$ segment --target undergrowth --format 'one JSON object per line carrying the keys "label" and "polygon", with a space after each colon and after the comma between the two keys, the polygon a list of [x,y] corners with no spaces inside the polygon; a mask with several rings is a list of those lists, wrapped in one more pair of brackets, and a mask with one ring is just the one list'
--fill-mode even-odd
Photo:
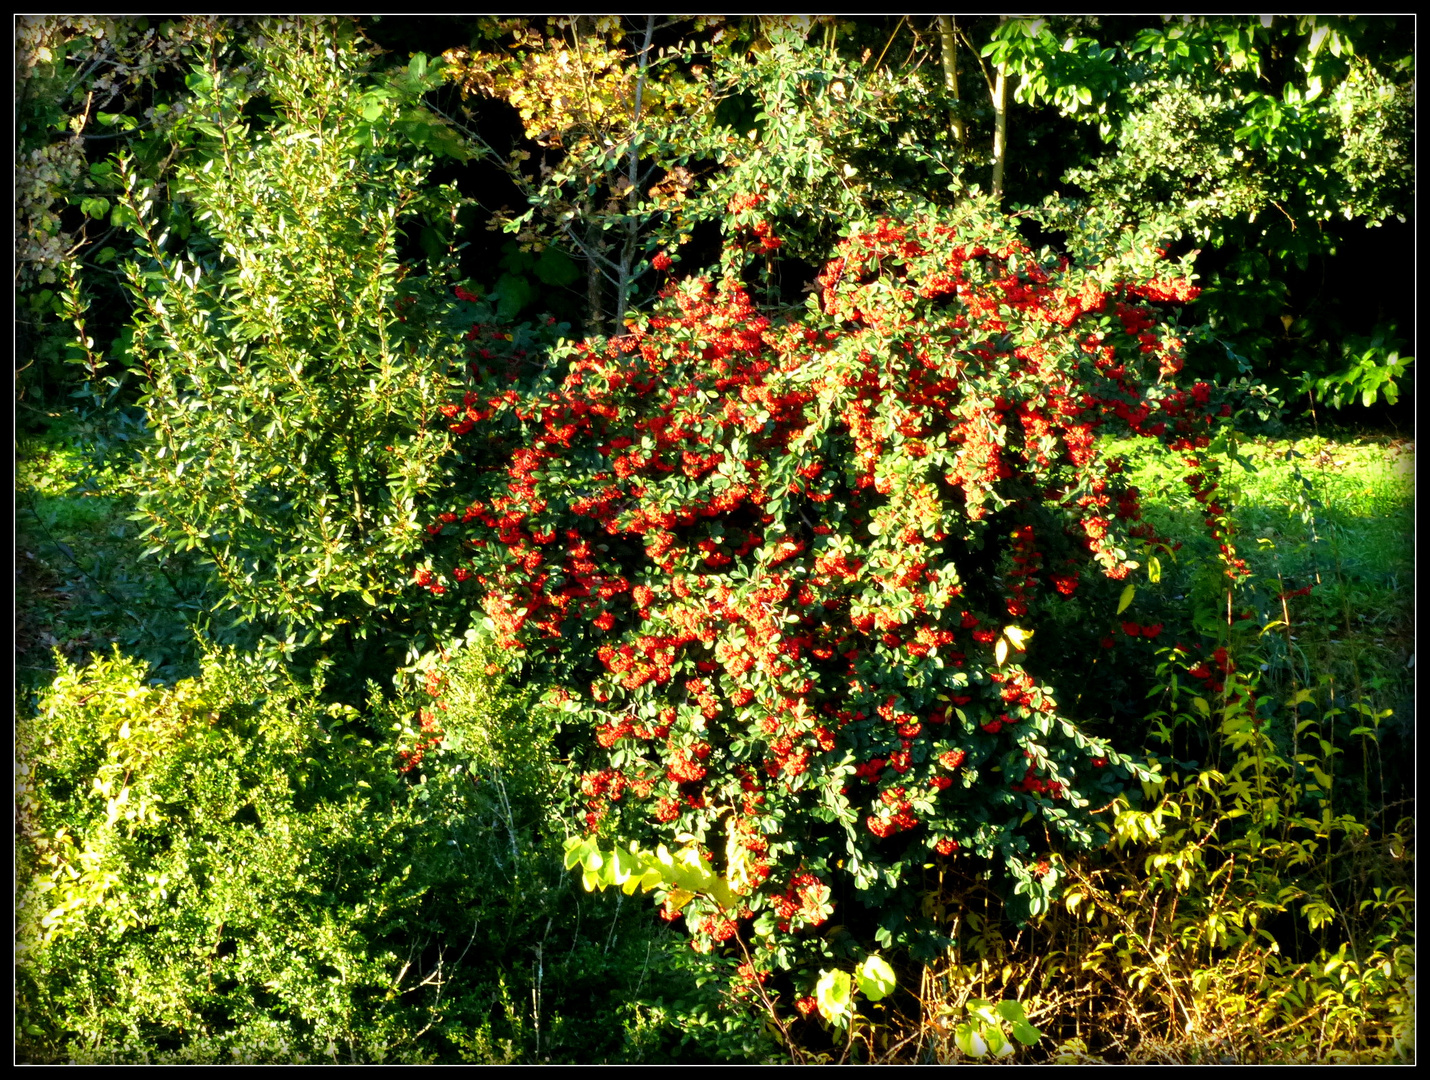
{"label": "undergrowth", "polygon": [[[66,419],[44,434],[23,437],[17,457],[17,646],[21,699],[19,842],[22,932],[17,984],[21,1056],[28,1060],[756,1061],[779,1055],[758,1013],[715,992],[719,958],[694,955],[636,898],[583,894],[560,868],[560,785],[540,779],[557,761],[534,720],[493,725],[518,700],[485,673],[500,658],[473,653],[467,690],[442,719],[448,745],[420,771],[398,771],[418,732],[412,707],[386,693],[336,715],[311,692],[200,647],[193,628],[209,599],[202,569],[178,559],[140,562],[118,461],[97,468]],[[1138,594],[1142,620],[1191,603],[1206,646],[1159,639],[1144,661],[1141,715],[1162,779],[1101,810],[1109,846],[1062,862],[1067,886],[1051,912],[1017,927],[975,869],[925,871],[923,913],[950,943],[942,958],[900,971],[906,991],[864,1011],[837,1040],[812,1017],[790,1029],[811,1059],[946,1063],[967,1058],[954,1036],[977,1000],[1019,1001],[1043,1037],[1017,1060],[1215,1063],[1413,1062],[1413,445],[1381,437],[1245,440],[1238,451],[1256,470],[1225,470],[1251,579],[1232,599],[1201,570],[1199,508],[1175,486],[1178,465],[1141,446],[1121,448],[1158,530],[1184,546]]]}

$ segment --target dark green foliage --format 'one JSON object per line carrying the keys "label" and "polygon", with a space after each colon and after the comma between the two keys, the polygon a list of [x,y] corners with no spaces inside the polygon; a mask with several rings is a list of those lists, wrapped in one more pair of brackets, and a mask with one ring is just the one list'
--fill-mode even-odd
{"label": "dark green foliage", "polygon": [[[1163,20],[1160,25],[1120,19],[1015,20],[999,27],[985,52],[1020,76],[1019,100],[1055,105],[1063,115],[1097,123],[1105,146],[1089,148],[1064,168],[1062,186],[1081,192],[1077,215],[1043,212],[1076,242],[1080,235],[1149,224],[1177,242],[1176,251],[1206,251],[1198,266],[1205,286],[1196,311],[1214,330],[1189,357],[1195,370],[1227,378],[1250,374],[1294,397],[1311,391],[1337,407],[1354,397],[1371,406],[1382,393],[1392,406],[1408,360],[1397,368],[1382,347],[1367,366],[1361,352],[1342,358],[1342,340],[1351,334],[1390,338],[1411,317],[1409,244],[1394,228],[1411,213],[1414,61],[1409,26],[1395,18],[1239,17]],[[1374,291],[1362,305],[1339,305],[1337,295],[1369,285]],[[1353,239],[1368,226],[1380,235],[1362,257]],[[1021,197],[1039,202],[1047,192],[1027,189]]]}
{"label": "dark green foliage", "polygon": [[[95,308],[88,330],[98,342],[93,353],[104,376],[113,377],[127,365],[126,308],[119,265],[134,248],[122,229],[108,156],[121,149],[131,154],[145,177],[163,184],[194,147],[194,112],[185,108],[183,76],[197,51],[213,50],[234,67],[242,64],[232,49],[254,23],[248,18],[191,17],[160,21],[142,17],[41,15],[20,17],[16,26],[16,118],[17,122],[16,281],[19,294],[17,390],[23,426],[39,418],[33,411],[63,403],[85,379],[75,370],[74,329],[62,295],[82,272],[85,291]],[[187,237],[189,221],[182,204],[164,199],[155,210],[178,237]]]}

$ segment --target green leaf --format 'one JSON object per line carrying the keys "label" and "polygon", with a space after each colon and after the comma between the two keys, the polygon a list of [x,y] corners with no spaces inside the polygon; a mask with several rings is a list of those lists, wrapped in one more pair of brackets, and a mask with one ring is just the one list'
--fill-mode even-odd
{"label": "green leaf", "polygon": [[581,856],[581,865],[593,874],[606,864],[605,855],[601,855],[601,849],[593,845]]}
{"label": "green leaf", "polygon": [[855,977],[859,990],[872,1001],[879,1001],[893,992],[897,985],[896,976],[891,966],[878,955],[870,955],[856,968]]}
{"label": "green leaf", "polygon": [[569,870],[574,869],[577,864],[581,862],[587,847],[593,842],[589,839],[580,837],[572,837],[567,840],[565,844],[564,869]]}
{"label": "green leaf", "polygon": [[964,1022],[958,1026],[955,1032],[955,1044],[961,1052],[970,1057],[977,1058],[987,1057],[989,1050],[988,1045],[981,1032],[981,1027],[969,1022]]}
{"label": "green leaf", "polygon": [[1019,1042],[1029,1046],[1036,1044],[1041,1038],[1041,1032],[1025,1020],[1011,1023],[1011,1033]]}
{"label": "green leaf", "polygon": [[1011,1023],[1026,1022],[1026,1016],[1021,1002],[1014,1000],[1005,1000],[997,1003],[995,1007],[997,1013]]}
{"label": "green leaf", "polygon": [[1009,1056],[1014,1052],[1014,1047],[1008,1040],[1000,1025],[992,1025],[985,1029],[984,1033],[990,1051],[995,1058],[1001,1058]]}
{"label": "green leaf", "polygon": [[815,988],[815,999],[818,1010],[823,1017],[831,1023],[842,1024],[852,1014],[853,981],[848,972],[836,969],[822,972]]}
{"label": "green leaf", "polygon": [[1135,596],[1135,584],[1129,583],[1123,590],[1120,596],[1116,614],[1121,615],[1131,604]]}
{"label": "green leaf", "polygon": [[612,852],[612,880],[614,884],[620,885],[626,883],[639,868],[634,856],[618,847]]}

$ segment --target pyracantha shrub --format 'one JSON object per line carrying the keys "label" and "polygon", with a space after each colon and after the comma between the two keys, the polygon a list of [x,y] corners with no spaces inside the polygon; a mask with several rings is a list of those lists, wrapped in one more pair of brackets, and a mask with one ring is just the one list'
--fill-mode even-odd
{"label": "pyracantha shrub", "polygon": [[513,439],[510,466],[443,512],[418,583],[432,590],[473,590],[505,643],[588,679],[555,695],[589,724],[592,767],[580,779],[588,829],[647,846],[696,844],[740,898],[735,909],[683,895],[665,901],[670,918],[680,903],[698,948],[727,940],[751,919],[758,965],[787,963],[802,933],[829,920],[834,896],[854,896],[885,914],[879,938],[906,938],[910,879],[930,860],[972,856],[1002,869],[1026,912],[1042,910],[1059,877],[1057,850],[1095,843],[1092,810],[1107,804],[1132,767],[1108,741],[1088,736],[1037,659],[1037,617],[1094,578],[1125,579],[1157,538],[1140,520],[1138,493],[1118,482],[1119,464],[1100,457],[1095,435],[1104,424],[1162,438],[1190,452],[1206,444],[1215,409],[1205,387],[1175,389],[1182,343],[1164,309],[1196,294],[1183,280],[1119,281],[1112,267],[1083,268],[1030,252],[1005,220],[974,207],[959,220],[884,221],[852,232],[826,267],[803,317],[776,322],[759,313],[739,284],[688,279],[667,289],[663,308],[623,337],[577,343],[549,385],[531,394],[470,392],[462,407],[476,437]]}

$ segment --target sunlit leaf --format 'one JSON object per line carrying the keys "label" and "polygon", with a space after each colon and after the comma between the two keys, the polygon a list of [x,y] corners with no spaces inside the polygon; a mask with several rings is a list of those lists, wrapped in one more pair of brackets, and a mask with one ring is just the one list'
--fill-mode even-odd
{"label": "sunlit leaf", "polygon": [[1131,604],[1135,596],[1135,584],[1129,583],[1122,591],[1120,596],[1116,613],[1120,616]]}
{"label": "sunlit leaf", "polygon": [[878,955],[870,955],[855,969],[855,976],[859,990],[872,1001],[879,1001],[893,992],[897,984],[895,974],[891,966]]}

